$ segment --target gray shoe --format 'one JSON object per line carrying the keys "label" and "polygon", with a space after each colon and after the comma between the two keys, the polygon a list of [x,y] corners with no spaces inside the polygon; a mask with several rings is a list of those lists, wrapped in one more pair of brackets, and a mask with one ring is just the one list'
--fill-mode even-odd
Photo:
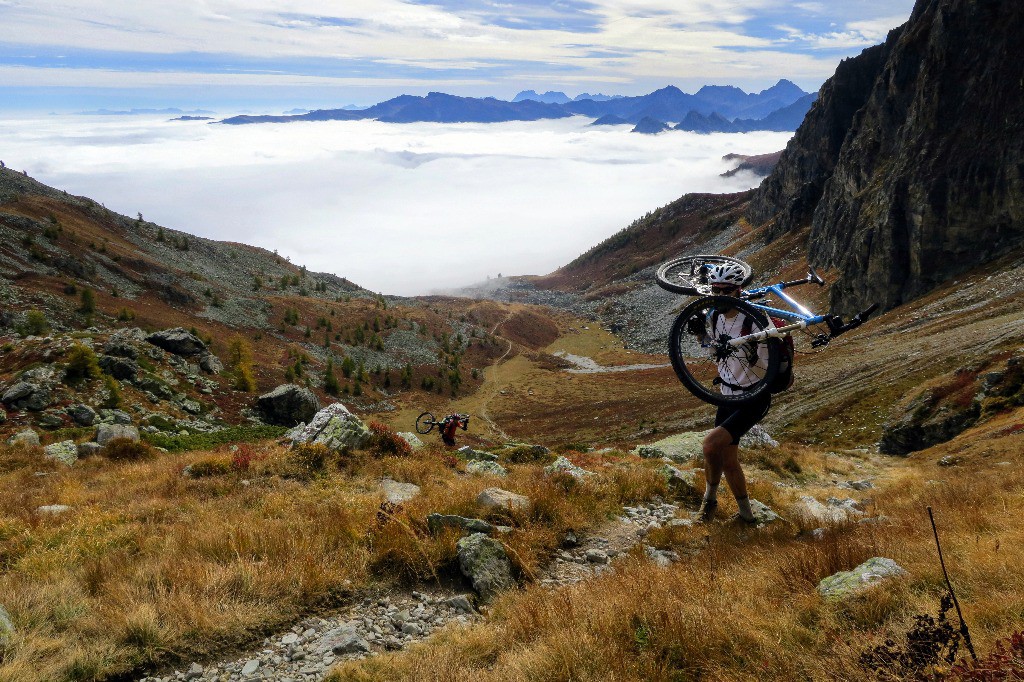
{"label": "gray shoe", "polygon": [[708,523],[712,521],[715,515],[718,505],[717,499],[713,499],[709,500],[705,499],[702,503],[696,514],[695,520],[699,523]]}

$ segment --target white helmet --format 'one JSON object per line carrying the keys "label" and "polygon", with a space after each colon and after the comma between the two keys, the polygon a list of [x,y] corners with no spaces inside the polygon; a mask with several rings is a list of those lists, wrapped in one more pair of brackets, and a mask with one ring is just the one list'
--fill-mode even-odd
{"label": "white helmet", "polygon": [[739,265],[729,262],[725,263],[713,265],[709,270],[707,278],[709,284],[729,284],[739,286],[743,284],[745,277],[744,269]]}

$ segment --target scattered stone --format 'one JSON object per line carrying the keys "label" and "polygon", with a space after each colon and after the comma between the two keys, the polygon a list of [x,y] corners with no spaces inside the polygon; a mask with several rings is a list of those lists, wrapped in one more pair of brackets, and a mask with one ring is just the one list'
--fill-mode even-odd
{"label": "scattered stone", "polygon": [[80,426],[92,426],[96,420],[97,414],[95,410],[89,406],[84,404],[77,404],[79,405],[69,406],[66,411],[73,421]]}
{"label": "scattered stone", "polygon": [[203,354],[208,352],[206,345],[202,340],[187,330],[181,327],[156,332],[146,337],[146,341],[166,351],[176,355],[189,357]]}
{"label": "scattered stone", "polygon": [[492,488],[484,489],[477,497],[477,503],[490,510],[497,509],[525,510],[529,508],[531,503],[530,498],[498,488]]}
{"label": "scattered stone", "polygon": [[211,353],[207,353],[200,358],[199,363],[200,368],[205,372],[211,374],[220,374],[224,369],[223,363],[216,356]]}
{"label": "scattered stone", "polygon": [[98,364],[104,372],[119,380],[132,382],[136,381],[138,374],[141,370],[138,362],[133,359],[115,356],[103,355],[98,360]]}
{"label": "scattered stone", "polygon": [[325,634],[320,643],[318,649],[321,653],[329,651],[336,655],[340,655],[352,653],[364,653],[370,651],[369,645],[364,638],[360,637],[355,628],[350,625],[346,625],[334,629]]}
{"label": "scattered stone", "polygon": [[780,516],[767,506],[755,499],[751,498],[750,501],[752,511],[758,525],[766,525],[782,519]]}
{"label": "scattered stone", "polygon": [[846,481],[839,484],[839,487],[860,491],[871,489],[874,487],[871,481],[867,480],[860,480],[858,481]]}
{"label": "scattered stone", "polygon": [[116,438],[127,438],[133,441],[140,441],[139,431],[133,426],[121,424],[100,424],[97,428],[95,440],[99,445],[104,446],[112,440]]}
{"label": "scattered stone", "polygon": [[199,679],[202,677],[204,670],[203,666],[195,662],[193,662],[188,670],[185,674],[185,680],[192,680]]}
{"label": "scattered stone", "polygon": [[420,493],[420,487],[411,483],[402,483],[389,479],[383,479],[381,485],[386,498],[389,503],[397,505],[408,501],[412,499]]}
{"label": "scattered stone", "polygon": [[250,659],[245,663],[240,672],[243,675],[253,675],[260,666],[260,661],[257,659]]}
{"label": "scattered stone", "polygon": [[858,504],[855,500],[840,500],[836,498],[829,498],[824,505],[812,496],[801,496],[794,510],[796,514],[818,525],[825,525],[846,523],[858,517],[863,516],[863,512],[857,508]]}
{"label": "scattered stone", "polygon": [[496,462],[480,460],[470,460],[466,466],[466,472],[478,475],[489,475],[501,477],[507,476],[507,470]]}
{"label": "scattered stone", "polygon": [[677,492],[692,496],[699,493],[703,495],[703,491],[698,491],[696,485],[696,471],[692,470],[683,471],[669,464],[665,464],[657,470],[660,475],[667,479],[670,485],[677,489]]}
{"label": "scattered stone", "polygon": [[880,557],[873,557],[850,571],[839,572],[821,580],[817,588],[818,592],[826,599],[840,599],[857,594],[889,578],[903,575],[907,572],[891,559]]}
{"label": "scattered stone", "polygon": [[350,412],[342,403],[333,403],[312,414],[308,424],[291,432],[293,444],[306,443],[322,444],[334,450],[340,450],[346,447],[358,448],[366,444],[371,434],[361,420]]}
{"label": "scattered stone", "polygon": [[198,401],[190,399],[184,399],[179,402],[181,409],[188,413],[195,415],[201,414],[202,410],[202,406]]}
{"label": "scattered stone", "polygon": [[496,530],[495,526],[482,519],[468,518],[456,515],[449,515],[434,513],[428,515],[426,520],[429,528],[432,533],[438,532],[441,528],[448,527],[455,527],[460,528],[471,533],[476,533],[493,534]]}
{"label": "scattered stone", "polygon": [[474,460],[496,462],[498,459],[498,455],[493,453],[475,450],[469,446],[464,446],[457,449],[457,454],[462,458],[468,460]]}
{"label": "scattered stone", "polygon": [[959,457],[952,455],[946,455],[937,461],[939,466],[947,467],[956,466],[960,464],[961,460]]}
{"label": "scattered stone", "polygon": [[62,514],[71,510],[71,506],[56,504],[58,505],[44,505],[37,508],[36,512],[41,515],[50,515],[54,516]]}
{"label": "scattered stone", "polygon": [[420,438],[414,432],[399,432],[398,436],[404,439],[410,446],[414,450],[424,447],[424,444]]}
{"label": "scattered stone", "polygon": [[511,565],[503,546],[500,542],[481,533],[476,533],[458,540],[457,547],[460,569],[464,575],[470,579],[474,588],[484,601],[488,601],[500,592],[514,587],[515,583],[511,576]]}
{"label": "scattered stone", "polygon": [[604,551],[599,549],[590,549],[586,551],[585,556],[586,561],[590,563],[601,564],[606,564],[609,560],[608,554]]}
{"label": "scattered stone", "polygon": [[41,416],[38,421],[38,425],[42,428],[49,430],[61,428],[65,425],[64,417],[58,413],[48,411]]}
{"label": "scattered stone", "polygon": [[132,423],[132,419],[130,415],[123,411],[118,409],[103,409],[99,411],[100,421],[104,423],[128,425]]}
{"label": "scattered stone", "polygon": [[48,459],[52,459],[68,466],[73,465],[78,458],[77,445],[73,440],[67,440],[61,442],[49,445],[44,448],[44,456]]}
{"label": "scattered stone", "polygon": [[644,551],[646,556],[654,563],[660,567],[667,567],[674,562],[679,561],[679,555],[675,552],[667,550],[660,550],[648,545],[644,545]]}
{"label": "scattered stone", "polygon": [[544,468],[545,475],[549,476],[557,474],[565,474],[570,476],[577,480],[583,480],[588,476],[593,475],[593,472],[588,471],[572,463],[569,459],[564,456],[559,456],[554,462]]}
{"label": "scattered stone", "polygon": [[40,445],[39,435],[34,431],[30,429],[26,429],[16,434],[8,439],[7,443],[11,445],[18,445],[36,447]]}

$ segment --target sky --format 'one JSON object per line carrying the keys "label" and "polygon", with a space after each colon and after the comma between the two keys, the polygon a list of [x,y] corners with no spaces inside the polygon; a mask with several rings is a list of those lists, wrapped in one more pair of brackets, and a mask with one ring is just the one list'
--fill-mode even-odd
{"label": "sky", "polygon": [[260,112],[372,104],[400,94],[425,94],[430,91],[509,99],[522,89],[637,95],[671,84],[691,93],[704,84],[735,85],[751,92],[765,88],[786,77],[811,92],[832,74],[838,61],[884,39],[886,32],[908,20],[912,0],[549,0],[239,0],[0,0],[0,112],[178,107]]}
{"label": "sky", "polygon": [[335,273],[371,290],[388,294],[417,295],[473,284],[501,274],[547,274],[646,213],[689,192],[732,192],[755,186],[760,179],[746,173],[723,179],[720,174],[736,165],[721,158],[729,152],[764,153],[783,148],[790,133],[698,134],[676,131],[654,136],[630,133],[632,126],[591,127],[587,118],[492,124],[388,124],[370,120],[225,126],[196,121],[169,121],[167,116],[60,116],[0,118],[1,157],[7,166],[75,195],[87,196],[120,213],[209,238],[246,243],[274,250],[312,271]]}

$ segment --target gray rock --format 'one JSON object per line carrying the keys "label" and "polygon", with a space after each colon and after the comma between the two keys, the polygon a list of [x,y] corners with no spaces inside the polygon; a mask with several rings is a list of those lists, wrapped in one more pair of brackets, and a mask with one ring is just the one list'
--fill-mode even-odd
{"label": "gray rock", "polygon": [[132,360],[137,360],[139,353],[138,349],[130,342],[123,338],[113,337],[103,348],[103,354],[109,356],[125,358]]}
{"label": "gray rock", "polygon": [[477,497],[477,503],[488,509],[500,509],[525,510],[529,508],[531,503],[530,498],[498,488],[492,488],[484,489]]}
{"label": "gray rock", "polygon": [[425,446],[423,442],[414,432],[398,432],[398,436],[404,439],[414,451]]}
{"label": "gray rock", "polygon": [[[257,400],[255,408],[262,421],[269,424],[285,426],[295,426],[301,422],[309,422],[317,415],[320,408],[319,400],[310,390],[293,384],[285,384],[277,387],[271,391],[260,396]],[[313,442],[313,437],[299,442]],[[320,432],[322,427],[315,432]]]}
{"label": "gray rock", "polygon": [[817,587],[818,592],[827,599],[840,599],[857,594],[889,578],[905,575],[906,571],[891,559],[880,557],[873,557],[850,571],[843,571],[822,579]]}
{"label": "gray rock", "polygon": [[191,680],[200,679],[204,672],[204,668],[199,663],[193,662],[188,670],[185,674],[185,680]]}
{"label": "gray rock", "polygon": [[864,513],[856,508],[857,503],[853,500],[839,500],[835,498],[830,498],[825,505],[811,496],[801,496],[794,508],[796,515],[802,517],[811,523],[818,525],[840,524],[853,520],[858,517]]}
{"label": "gray rock", "polygon": [[14,624],[9,614],[1,604],[0,607],[0,647],[5,647],[11,635],[14,635],[16,631]]}
{"label": "gray rock", "polygon": [[5,391],[0,399],[4,404],[9,404],[13,405],[28,398],[38,387],[28,382],[23,382],[16,383]]}
{"label": "gray rock", "polygon": [[47,505],[41,506],[36,509],[36,512],[41,515],[47,515],[56,516],[72,510],[71,506],[58,504],[56,505]]}
{"label": "gray rock", "polygon": [[665,550],[660,550],[648,545],[644,546],[645,555],[654,563],[660,567],[667,567],[679,560],[679,556],[676,552]]}
{"label": "gray rock", "polygon": [[199,402],[191,399],[184,399],[180,401],[181,408],[186,412],[195,415],[199,415],[202,411],[202,407]]}
{"label": "gray rock", "polygon": [[65,420],[63,414],[52,411],[48,411],[42,415],[41,415],[37,423],[42,428],[49,430],[61,428],[65,425]]}
{"label": "gray rock", "polygon": [[686,432],[667,437],[656,442],[637,448],[636,453],[639,455],[642,448],[652,448],[644,451],[647,457],[667,457],[676,462],[688,462],[693,461],[698,463],[703,461],[703,441],[708,432]]}
{"label": "gray rock", "polygon": [[317,650],[321,653],[331,652],[338,656],[352,653],[365,653],[370,651],[369,644],[359,635],[357,630],[352,625],[345,625],[336,628],[326,633],[321,640]]}
{"label": "gray rock", "polygon": [[243,666],[240,672],[243,675],[251,675],[256,672],[260,665],[260,661],[257,659],[249,659]]}
{"label": "gray rock", "polygon": [[476,612],[468,595],[461,594],[450,597],[445,600],[445,604],[450,607],[455,609],[457,612],[470,614]]}
{"label": "gray rock", "polygon": [[458,540],[457,549],[461,573],[470,579],[473,587],[484,601],[488,601],[500,592],[512,588],[516,584],[511,575],[511,565],[503,546],[500,542],[481,533],[476,533]]}
{"label": "gray rock", "polygon": [[110,441],[116,438],[127,438],[134,441],[139,441],[140,437],[137,429],[133,426],[121,424],[100,424],[97,428],[95,440],[99,445],[103,446],[107,445]]}
{"label": "gray rock", "polygon": [[26,429],[9,438],[7,442],[11,445],[34,446],[36,447],[40,445],[40,440],[38,434],[34,431],[30,429]]}
{"label": "gray rock", "polygon": [[744,447],[759,446],[764,447],[777,448],[780,444],[759,424],[755,424],[741,440],[741,445]]}
{"label": "gray rock", "polygon": [[412,499],[420,493],[420,487],[411,483],[403,483],[395,481],[391,479],[385,479],[380,483],[387,500],[390,504],[400,504],[408,501]]}
{"label": "gray rock", "polygon": [[101,409],[99,413],[100,421],[104,423],[121,424],[128,425],[132,423],[132,419],[130,415],[123,411],[118,409]]}
{"label": "gray rock", "polygon": [[200,358],[199,363],[200,368],[205,372],[211,374],[220,374],[224,369],[223,363],[216,356],[211,353],[207,353]]}
{"label": "gray rock", "polygon": [[767,506],[755,499],[751,498],[750,501],[751,509],[758,525],[766,525],[782,519],[780,516]]}
{"label": "gray rock", "polygon": [[360,419],[349,411],[342,403],[333,403],[310,415],[310,422],[300,429],[294,429],[291,433],[293,444],[306,443],[322,444],[334,450],[340,450],[346,447],[358,448],[364,446],[370,438],[370,432]]}
{"label": "gray rock", "polygon": [[641,445],[634,450],[635,454],[644,459],[660,459],[668,457],[668,454],[663,450],[651,445]]}
{"label": "gray rock", "polygon": [[442,528],[447,527],[457,527],[472,533],[476,533],[493,534],[496,530],[493,525],[481,519],[469,518],[456,515],[449,515],[434,513],[427,516],[427,523],[430,531],[436,533]]}
{"label": "gray rock", "polygon": [[201,355],[208,352],[205,343],[189,331],[183,328],[174,328],[153,333],[146,337],[146,341],[168,352],[181,356],[192,356]]}
{"label": "gray rock", "polygon": [[50,390],[42,385],[26,381],[20,381],[9,388],[0,398],[0,402],[18,409],[26,409],[32,411],[41,411],[51,404],[52,398]]}
{"label": "gray rock", "polygon": [[489,475],[501,477],[507,476],[507,470],[499,464],[493,461],[477,460],[470,460],[466,466],[466,472],[478,475]]}
{"label": "gray rock", "polygon": [[129,381],[134,382],[141,369],[140,365],[135,360],[128,358],[115,356],[103,355],[98,359],[98,363],[102,370],[116,379],[123,381]]}
{"label": "gray rock", "polygon": [[558,456],[554,462],[544,468],[545,476],[551,476],[557,474],[565,474],[581,481],[587,477],[593,475],[593,472],[588,471],[572,463],[569,459],[564,456]]}
{"label": "gray rock", "polygon": [[495,462],[498,460],[498,455],[488,452],[475,450],[469,446],[464,446],[457,449],[457,453],[462,459]]}
{"label": "gray rock", "polygon": [[73,440],[68,440],[49,445],[44,448],[44,454],[47,459],[52,459],[68,466],[73,465],[78,458],[77,446]]}
{"label": "gray rock", "polygon": [[95,442],[86,442],[77,444],[77,450],[78,458],[83,459],[97,455],[103,447],[100,444]]}
{"label": "gray rock", "polygon": [[667,479],[670,485],[677,489],[677,491],[689,495],[694,495],[702,491],[698,491],[696,485],[696,471],[692,470],[683,471],[666,463],[656,471],[666,479]]}
{"label": "gray rock", "polygon": [[75,423],[80,426],[89,426],[93,425],[97,417],[95,410],[89,406],[84,404],[78,404],[73,406],[69,406],[66,411]]}
{"label": "gray rock", "polygon": [[604,550],[596,549],[588,549],[585,553],[585,560],[590,563],[603,564],[608,563],[609,559],[608,555]]}

